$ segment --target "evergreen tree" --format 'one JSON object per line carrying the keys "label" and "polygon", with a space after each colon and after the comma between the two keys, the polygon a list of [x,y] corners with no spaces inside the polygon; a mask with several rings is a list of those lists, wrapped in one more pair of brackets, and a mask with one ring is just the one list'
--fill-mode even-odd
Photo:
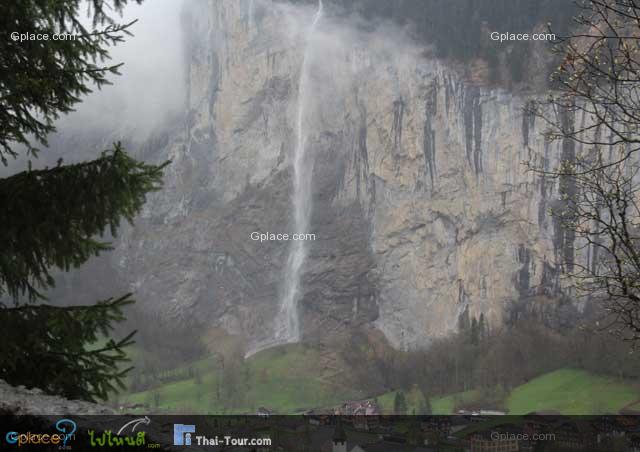
{"label": "evergreen tree", "polygon": [[476,345],[479,343],[479,336],[480,338],[478,320],[474,316],[471,323],[470,334],[470,340],[471,344]]}
{"label": "evergreen tree", "polygon": [[487,327],[485,317],[483,313],[480,314],[480,315],[478,327],[479,331],[479,336],[482,340],[483,339],[487,336]]}
{"label": "evergreen tree", "polygon": [[458,322],[458,330],[461,332],[465,332],[469,330],[470,328],[470,322],[468,305],[460,316],[459,315]]}
{"label": "evergreen tree", "polygon": [[423,415],[431,415],[432,413],[432,408],[429,397],[425,395],[419,406],[419,410],[418,414]]}
{"label": "evergreen tree", "polygon": [[154,408],[158,409],[160,405],[161,401],[161,395],[158,389],[154,389],[151,394],[152,394]]}
{"label": "evergreen tree", "polygon": [[[30,165],[25,171],[0,180],[0,296],[6,300],[0,306],[0,377],[11,384],[38,387],[49,393],[90,400],[106,399],[109,392],[123,386],[125,353],[123,348],[132,343],[133,332],[120,340],[109,339],[98,347],[98,340],[108,336],[116,323],[124,319],[123,308],[133,302],[130,294],[86,305],[62,306],[48,303],[43,291],[54,286],[54,268],[66,271],[79,266],[91,257],[110,249],[110,244],[99,238],[108,233],[115,236],[122,220],[132,221],[143,205],[147,194],[160,188],[163,165],[148,165],[131,158],[117,142],[113,149],[103,152],[97,159],[72,165],[59,164],[52,168],[33,170]],[[109,46],[119,43],[129,34],[129,24],[117,24],[109,14],[120,12],[128,0],[67,0],[0,0],[0,30],[4,31],[0,44],[0,161],[7,165],[7,158],[16,157],[21,150],[31,157],[37,156],[37,145],[46,145],[47,136],[55,131],[55,120],[72,109],[95,86],[99,88],[109,82],[107,76],[118,73],[119,65],[105,66]],[[12,40],[12,34],[75,34],[75,40]],[[79,20],[82,4],[91,8],[94,28],[88,29]]]}
{"label": "evergreen tree", "polygon": [[395,395],[394,402],[394,414],[399,415],[405,415],[407,412],[407,403],[405,395],[403,391],[397,391]]}

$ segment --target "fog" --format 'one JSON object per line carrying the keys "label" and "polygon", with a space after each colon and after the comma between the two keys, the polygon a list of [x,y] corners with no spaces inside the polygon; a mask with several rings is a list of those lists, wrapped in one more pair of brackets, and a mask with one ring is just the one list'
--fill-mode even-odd
{"label": "fog", "polygon": [[[189,4],[183,0],[155,0],[126,6],[117,21],[123,23],[138,20],[129,28],[134,36],[126,36],[124,41],[110,48],[110,59],[101,64],[107,65],[124,64],[119,68],[121,75],[108,75],[112,84],[101,87],[89,86],[93,91],[75,106],[75,111],[57,120],[57,135],[61,137],[78,134],[108,141],[122,138],[139,143],[143,142],[157,131],[165,123],[184,113],[186,105],[188,57],[185,53],[185,34],[194,31],[185,29],[181,22],[186,8],[202,12],[200,3]],[[421,50],[411,40],[405,30],[383,19],[377,19],[375,24],[356,15],[338,17],[335,10],[325,14],[314,36],[307,36],[307,29],[317,9],[316,3],[304,5],[273,2],[269,0],[247,0],[240,5],[246,12],[248,22],[258,29],[260,18],[276,15],[282,26],[280,38],[283,43],[302,43],[309,37],[311,74],[314,93],[308,101],[311,112],[308,119],[317,123],[317,129],[328,126],[335,121],[334,117],[325,117],[321,111],[333,111],[347,99],[363,72],[376,67],[387,67],[391,78],[395,77],[391,68],[399,67],[418,58]],[[205,41],[212,38],[206,32],[194,39]],[[65,161],[74,161],[78,156],[65,155]],[[43,155],[45,161],[59,156]],[[259,39],[259,30],[255,30],[253,39]],[[88,27],[92,19],[86,15],[85,19]],[[91,159],[95,155],[90,153],[86,157]],[[44,163],[35,161],[36,166]]]}
{"label": "fog", "polygon": [[104,86],[90,94],[76,107],[76,111],[60,119],[58,126],[60,132],[90,129],[122,133],[137,139],[144,139],[169,116],[181,110],[183,106],[185,89],[183,39],[180,24],[180,15],[184,4],[183,0],[152,0],[139,5],[133,3],[125,7],[121,18],[115,18],[121,23],[139,20],[129,28],[134,35],[126,37],[125,41],[111,48],[111,60],[104,64],[115,64],[124,63],[120,70],[121,76],[110,76],[113,85]]}
{"label": "fog", "polygon": [[286,3],[275,3],[265,0],[257,0],[255,9],[266,8],[276,8],[272,14],[283,17],[282,41],[298,43],[299,48],[307,53],[310,68],[309,99],[303,99],[309,112],[307,120],[318,130],[334,128],[339,131],[343,126],[342,120],[334,112],[342,110],[345,102],[352,102],[352,96],[360,90],[363,79],[374,78],[394,91],[398,97],[402,97],[400,79],[405,68],[431,64],[431,59],[425,57],[429,49],[423,45],[419,45],[411,38],[409,29],[384,18],[366,19],[355,13],[344,15],[340,8],[330,4],[325,5],[322,17],[312,35],[307,34],[317,9],[317,4],[301,5]]}

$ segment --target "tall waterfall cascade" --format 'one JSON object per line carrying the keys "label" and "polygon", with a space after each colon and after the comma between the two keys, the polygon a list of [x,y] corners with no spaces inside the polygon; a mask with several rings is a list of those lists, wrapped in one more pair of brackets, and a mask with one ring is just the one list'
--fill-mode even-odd
{"label": "tall waterfall cascade", "polygon": [[[293,160],[294,180],[292,201],[294,214],[295,234],[304,234],[308,232],[311,212],[311,183],[313,162],[307,152],[307,141],[309,130],[308,124],[306,120],[308,97],[313,95],[310,85],[309,59],[313,49],[312,37],[323,14],[323,2],[319,0],[318,8],[307,34],[307,39],[300,73],[296,130],[296,146]],[[300,340],[301,334],[298,305],[301,281],[301,271],[307,256],[307,247],[304,241],[293,241],[290,249],[285,271],[285,286],[276,323],[275,338],[277,342],[282,343],[296,342]]]}
{"label": "tall waterfall cascade", "polygon": [[[313,42],[314,33],[323,15],[323,1],[319,0],[317,10],[307,31],[303,57],[300,70],[297,111],[295,127],[296,135],[295,147],[293,157],[293,181],[292,206],[294,217],[294,234],[305,234],[309,232],[310,219],[312,210],[311,182],[313,169],[313,157],[308,153],[307,142],[310,131],[308,106],[313,92],[311,80],[310,63],[314,49]],[[275,321],[274,333],[272,338],[258,345],[246,355],[249,356],[267,348],[282,344],[299,342],[301,338],[301,330],[299,309],[298,305],[300,296],[302,269],[307,257],[308,250],[305,241],[300,240],[291,242],[283,277],[284,283],[278,311]]]}

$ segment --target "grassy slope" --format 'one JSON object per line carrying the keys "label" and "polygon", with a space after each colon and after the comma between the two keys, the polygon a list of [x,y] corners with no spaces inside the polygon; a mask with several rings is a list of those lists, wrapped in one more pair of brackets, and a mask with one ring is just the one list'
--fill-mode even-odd
{"label": "grassy slope", "polygon": [[452,414],[457,400],[463,401],[472,400],[477,396],[477,391],[470,390],[468,391],[454,394],[442,397],[436,398],[431,401],[433,414],[443,415],[444,414]]}
{"label": "grassy slope", "polygon": [[[367,396],[356,390],[330,385],[322,378],[321,359],[319,352],[315,349],[298,345],[291,345],[263,351],[248,359],[248,373],[241,374],[241,379],[248,379],[240,388],[241,395],[230,413],[254,412],[258,406],[266,406],[280,413],[294,413],[310,408],[335,406],[349,399],[358,399]],[[640,390],[634,384],[620,381],[613,377],[597,376],[584,371],[572,369],[562,369],[538,377],[514,389],[505,401],[510,414],[523,414],[540,410],[555,410],[565,414],[584,414],[616,412],[624,406],[640,398]],[[225,413],[224,403],[216,398],[216,386],[225,391],[212,359],[204,359],[190,365],[199,371],[202,383],[197,384],[194,378],[163,385],[151,390],[123,396],[119,400],[126,402],[140,402],[153,407],[153,393],[160,393],[160,409],[175,412],[206,413]],[[472,391],[431,398],[433,414],[452,414],[457,401],[473,400],[479,393]],[[409,413],[418,412],[422,396],[419,390],[415,387],[405,391]],[[393,404],[396,391],[390,391],[376,397],[384,413],[393,413]]]}
{"label": "grassy slope", "polygon": [[612,377],[597,376],[581,370],[569,369],[562,369],[544,375],[514,389],[507,400],[507,406],[511,414],[523,414],[539,410],[555,410],[565,414],[614,413],[629,403],[640,398],[640,392],[636,386]]}
{"label": "grassy slope", "polygon": [[[435,397],[430,400],[433,414],[449,414],[453,413],[455,403],[458,399],[463,401],[468,400],[473,400],[477,392],[472,390],[440,397]],[[414,410],[419,414],[419,405],[423,396],[416,387],[409,391],[405,391],[405,396],[407,400],[408,412],[410,415]],[[384,414],[393,414],[394,402],[396,391],[390,391],[377,397],[378,402]]]}
{"label": "grassy slope", "polygon": [[[543,410],[554,410],[564,414],[590,414],[615,413],[628,404],[640,398],[640,388],[629,382],[623,382],[613,377],[598,376],[581,370],[571,369],[561,369],[556,371],[543,375],[515,388],[507,398],[506,405],[510,414],[518,415]],[[430,399],[434,414],[453,414],[456,401],[473,401],[479,392],[473,390]],[[384,413],[393,413],[393,402],[396,390],[377,397]],[[406,393],[409,414],[418,407],[419,398],[410,391]]]}
{"label": "grassy slope", "polygon": [[[357,392],[329,385],[321,378],[322,370],[317,367],[321,360],[317,350],[296,345],[262,351],[248,360],[248,373],[242,372],[240,387],[241,394],[235,407],[229,411],[235,413],[254,412],[257,407],[265,406],[275,410],[279,413],[292,413],[315,407],[336,405],[345,400],[360,396]],[[209,359],[205,359],[195,364],[200,371],[202,383],[197,384],[194,378],[163,385],[156,388],[122,397],[121,401],[143,403],[153,407],[153,394],[157,392],[160,396],[159,408],[175,412],[206,413],[224,413],[223,402],[217,400],[215,388],[219,385],[224,393],[224,386],[219,382],[220,376]]]}

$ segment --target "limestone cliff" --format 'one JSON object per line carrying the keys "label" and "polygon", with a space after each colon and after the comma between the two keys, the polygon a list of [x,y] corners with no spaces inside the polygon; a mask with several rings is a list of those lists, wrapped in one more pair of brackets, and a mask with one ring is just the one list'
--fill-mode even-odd
{"label": "limestone cliff", "polygon": [[113,260],[119,279],[130,286],[147,309],[161,313],[163,319],[192,329],[216,325],[248,337],[254,345],[271,337],[282,291],[289,242],[252,242],[250,232],[292,232],[292,159],[301,61],[307,45],[311,48],[308,151],[313,158],[311,231],[315,235],[302,271],[300,311],[303,335],[308,339],[325,337],[334,330],[363,326],[379,328],[396,347],[409,348],[456,329],[461,314],[485,315],[491,324],[500,324],[514,301],[559,294],[559,255],[565,248],[564,239],[546,212],[553,201],[556,184],[525,172],[523,160],[550,165],[561,153],[561,145],[545,143],[535,119],[522,114],[527,98],[462,79],[454,70],[430,56],[429,49],[412,44],[397,28],[382,24],[373,31],[360,26],[357,18],[340,18],[327,11],[313,37],[304,37],[316,7],[256,0],[190,0],[183,21],[187,34],[187,103],[183,124],[168,127],[145,146],[141,156],[153,160],[172,159],[165,190],[151,198],[140,220],[120,238]]}

